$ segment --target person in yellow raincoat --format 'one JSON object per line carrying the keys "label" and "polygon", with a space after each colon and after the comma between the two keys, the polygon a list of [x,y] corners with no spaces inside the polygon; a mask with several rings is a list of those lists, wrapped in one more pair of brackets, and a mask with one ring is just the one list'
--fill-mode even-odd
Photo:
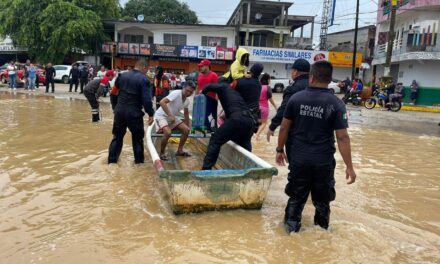
{"label": "person in yellow raincoat", "polygon": [[249,65],[249,53],[246,49],[242,48],[239,48],[236,53],[236,59],[232,65],[230,66],[230,70],[223,75],[224,78],[228,79],[230,83],[234,80],[236,80],[243,77],[246,77],[247,73],[247,68]]}

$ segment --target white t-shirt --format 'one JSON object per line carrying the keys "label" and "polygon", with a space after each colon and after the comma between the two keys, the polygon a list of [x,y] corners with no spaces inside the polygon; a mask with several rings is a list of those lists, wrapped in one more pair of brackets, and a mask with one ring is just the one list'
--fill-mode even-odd
{"label": "white t-shirt", "polygon": [[[167,105],[170,111],[174,116],[178,116],[181,110],[182,110],[189,107],[189,100],[187,99],[184,101],[182,101],[182,90],[174,90],[176,91],[172,91],[166,98],[170,101]],[[160,119],[167,118],[168,116],[162,108],[161,106],[155,113],[154,118],[156,119]]]}
{"label": "white t-shirt", "polygon": [[17,72],[15,72],[16,67],[11,65],[9,65],[10,66],[7,66],[8,73],[9,75],[13,75]]}

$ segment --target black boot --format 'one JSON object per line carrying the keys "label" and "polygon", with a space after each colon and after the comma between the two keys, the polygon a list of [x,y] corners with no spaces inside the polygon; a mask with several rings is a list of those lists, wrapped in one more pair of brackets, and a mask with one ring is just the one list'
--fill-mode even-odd
{"label": "black boot", "polygon": [[295,233],[300,231],[301,225],[301,216],[305,203],[298,202],[293,199],[294,198],[289,198],[285,211],[284,224],[285,229],[288,234],[295,232]]}
{"label": "black boot", "polygon": [[92,109],[92,122],[96,122],[100,121],[100,116],[99,109]]}
{"label": "black boot", "polygon": [[330,207],[328,203],[314,202],[313,203],[315,207],[314,224],[317,225],[318,225],[322,228],[327,230],[329,226],[330,211]]}

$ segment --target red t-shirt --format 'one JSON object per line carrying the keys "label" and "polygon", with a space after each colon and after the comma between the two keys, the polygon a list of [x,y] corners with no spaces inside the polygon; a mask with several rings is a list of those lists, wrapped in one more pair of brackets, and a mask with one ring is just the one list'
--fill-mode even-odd
{"label": "red t-shirt", "polygon": [[[215,73],[211,71],[210,71],[206,74],[200,73],[197,80],[198,84],[198,88],[197,93],[200,93],[208,84],[213,83],[217,83],[218,81],[218,75]],[[208,92],[210,93],[206,94],[212,98],[216,99],[216,93],[214,92]]]}

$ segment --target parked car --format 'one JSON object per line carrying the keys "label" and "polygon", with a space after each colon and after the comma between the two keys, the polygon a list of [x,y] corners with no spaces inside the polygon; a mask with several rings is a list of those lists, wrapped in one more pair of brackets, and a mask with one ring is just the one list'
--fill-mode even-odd
{"label": "parked car", "polygon": [[[15,65],[17,68],[16,72],[17,76],[17,87],[21,87],[24,82],[24,64],[22,64],[16,63]],[[9,76],[8,71],[5,67],[4,69],[0,71],[0,79],[2,83],[8,83],[9,79]],[[7,64],[6,64],[2,66],[2,67],[6,65],[7,68]]]}
{"label": "parked car", "polygon": [[328,86],[328,87],[332,94],[337,94],[341,93],[340,82],[338,80],[334,79],[333,78],[331,82]]}
{"label": "parked car", "polygon": [[273,92],[282,93],[286,87],[290,85],[291,81],[291,79],[287,78],[279,79],[271,78],[269,85]]}
{"label": "parked car", "polygon": [[71,65],[55,65],[53,66],[56,72],[56,75],[54,79],[56,81],[60,81],[66,84],[70,83],[69,82],[69,77],[70,71],[72,67]]}

